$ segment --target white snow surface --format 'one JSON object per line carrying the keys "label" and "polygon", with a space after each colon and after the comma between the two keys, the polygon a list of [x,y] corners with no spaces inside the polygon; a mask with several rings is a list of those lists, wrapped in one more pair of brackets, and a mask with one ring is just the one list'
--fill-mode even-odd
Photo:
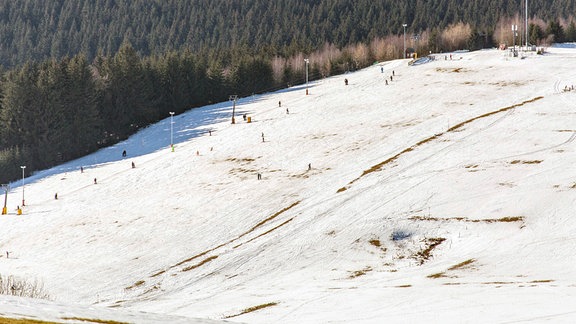
{"label": "white snow surface", "polygon": [[[576,140],[576,92],[563,89],[576,83],[576,47],[550,47],[545,55],[527,53],[522,60],[497,49],[453,54],[453,61],[440,54],[435,61],[409,67],[407,59],[383,62],[362,70],[310,83],[308,96],[304,86],[238,100],[235,124],[231,124],[232,102],[198,108],[172,118],[175,150],[170,151],[170,117],[145,129],[124,142],[75,161],[25,178],[23,215],[15,215],[23,196],[21,180],[12,184],[8,197],[9,214],[0,217],[0,274],[42,283],[51,301],[0,296],[0,317],[20,317],[66,322],[81,318],[140,323],[183,322],[190,323],[238,322],[245,323],[513,323],[576,322]],[[245,112],[252,122],[242,120]]]}

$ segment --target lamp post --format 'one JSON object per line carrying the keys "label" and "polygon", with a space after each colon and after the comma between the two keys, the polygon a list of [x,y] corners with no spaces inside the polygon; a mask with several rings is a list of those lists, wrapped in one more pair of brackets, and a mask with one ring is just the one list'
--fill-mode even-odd
{"label": "lamp post", "polygon": [[25,185],[24,180],[25,174],[25,170],[26,166],[20,166],[22,170],[22,206],[25,206],[24,189]]}
{"label": "lamp post", "polygon": [[6,215],[7,213],[7,200],[9,189],[9,185],[7,184],[3,184],[1,185],[5,192],[5,196],[4,203],[2,210],[2,215]]}
{"label": "lamp post", "polygon": [[406,30],[407,24],[404,24],[402,25],[404,30],[403,43],[403,58],[406,58]]}
{"label": "lamp post", "polygon": [[[515,39],[517,33],[518,27],[518,26],[514,24],[510,27],[512,28],[513,38],[513,52],[514,56],[516,56]],[[520,46],[521,48],[521,45]]]}
{"label": "lamp post", "polygon": [[528,51],[528,0],[526,0],[526,19],[525,23],[524,30],[526,33],[526,51]]}
{"label": "lamp post", "polygon": [[309,93],[308,88],[308,71],[309,59],[305,58],[307,59],[304,59],[306,67],[306,95],[310,94]]}
{"label": "lamp post", "polygon": [[173,121],[173,117],[175,113],[176,112],[169,112],[171,116],[170,121],[170,143],[171,151],[174,152],[173,137],[173,126],[174,122]]}
{"label": "lamp post", "polygon": [[237,95],[230,95],[229,98],[230,101],[233,101],[233,108],[231,124],[235,124],[235,107],[236,101],[238,97]]}

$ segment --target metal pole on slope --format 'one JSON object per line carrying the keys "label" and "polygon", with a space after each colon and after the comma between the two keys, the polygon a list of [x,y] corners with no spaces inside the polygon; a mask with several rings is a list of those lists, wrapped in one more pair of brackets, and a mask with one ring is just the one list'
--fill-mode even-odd
{"label": "metal pole on slope", "polygon": [[403,26],[402,24],[404,32],[403,37],[403,57],[402,57],[403,59],[406,58],[406,30],[407,24],[403,24]]}
{"label": "metal pole on slope", "polygon": [[517,33],[518,27],[518,26],[513,24],[512,26],[513,40],[513,55],[516,56],[517,54],[515,44],[515,38]]}
{"label": "metal pole on slope", "polygon": [[4,205],[2,211],[2,215],[6,215],[7,213],[7,198],[9,190],[9,185],[7,184],[1,184],[2,188],[4,188],[5,192],[5,196]]}
{"label": "metal pole on slope", "polygon": [[174,152],[173,137],[173,126],[174,122],[173,121],[173,117],[175,113],[176,112],[169,112],[171,116],[170,121],[170,143],[171,151]]}
{"label": "metal pole on slope", "polygon": [[528,0],[526,0],[526,19],[524,29],[525,29],[524,32],[526,32],[526,50],[528,50]]}
{"label": "metal pole on slope", "polygon": [[20,166],[22,170],[22,206],[25,206],[24,191],[25,184],[24,182],[25,174],[25,170],[26,166]]}
{"label": "metal pole on slope", "polygon": [[308,86],[308,71],[309,59],[307,58],[305,59],[304,59],[306,67],[306,95],[310,94],[309,93]]}
{"label": "metal pole on slope", "polygon": [[236,101],[238,96],[236,95],[230,95],[229,98],[229,100],[233,101],[233,108],[231,124],[235,124],[235,107]]}

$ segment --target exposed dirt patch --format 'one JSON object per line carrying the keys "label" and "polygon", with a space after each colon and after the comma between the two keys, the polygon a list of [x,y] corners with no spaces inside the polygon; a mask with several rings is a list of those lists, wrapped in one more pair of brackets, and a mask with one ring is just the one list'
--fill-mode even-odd
{"label": "exposed dirt patch", "polygon": [[423,264],[432,257],[432,253],[434,249],[444,242],[447,239],[443,238],[427,238],[421,241],[425,244],[425,245],[423,249],[415,253],[412,257],[414,259],[421,265]]}
{"label": "exposed dirt patch", "polygon": [[360,276],[367,275],[365,274],[373,270],[372,268],[368,266],[361,270],[354,271],[350,274],[349,278],[351,279],[356,278]]}
{"label": "exposed dirt patch", "polygon": [[[171,266],[166,269],[154,273],[151,277],[155,277],[165,273],[169,270],[177,267],[184,264],[192,261],[228,244],[230,244],[236,241],[249,234],[258,228],[262,226],[268,222],[274,219],[278,216],[292,208],[300,203],[300,200],[291,205],[277,212],[269,217],[258,223],[249,230],[243,233],[237,237],[214,247],[191,257],[183,260]],[[289,220],[278,226],[256,237],[259,237],[268,233],[292,220],[293,219],[289,219]],[[242,244],[235,246],[236,248]],[[249,241],[255,240],[254,238]]]}
{"label": "exposed dirt patch", "polygon": [[543,161],[541,160],[513,160],[515,161],[511,161],[510,164],[539,164]]}
{"label": "exposed dirt patch", "polygon": [[518,87],[526,84],[526,82],[524,81],[501,81],[497,82],[487,83],[490,85],[501,87],[506,87],[513,86]]}
{"label": "exposed dirt patch", "polygon": [[[402,156],[412,151],[418,147],[436,139],[445,133],[439,133],[441,134],[436,134],[420,141],[410,147],[406,148],[395,155],[377,164],[366,170],[358,177],[350,182],[344,187],[337,190],[337,193],[343,192],[351,185],[365,176],[374,172],[381,171],[386,166],[397,160]],[[527,100],[517,104],[502,108],[498,110],[483,114],[460,123],[453,126],[448,129],[447,132],[457,132],[462,130],[464,126],[477,120],[494,115],[499,113],[508,111],[539,100],[544,97],[540,96],[529,100]],[[460,68],[458,70],[457,72],[461,72]]]}
{"label": "exposed dirt patch", "polygon": [[524,222],[524,216],[516,216],[504,217],[496,219],[471,219],[464,217],[453,217],[445,218],[431,217],[417,216],[413,216],[408,219],[418,221],[455,221],[464,222],[477,223],[481,222],[490,223],[495,223]]}
{"label": "exposed dirt patch", "polygon": [[251,158],[229,158],[224,161],[235,162],[247,163],[253,162],[257,159]]}
{"label": "exposed dirt patch", "polygon": [[189,271],[199,267],[219,257],[217,256],[212,256],[206,259],[205,259],[199,263],[185,268],[181,271]]}
{"label": "exposed dirt patch", "polygon": [[131,286],[130,286],[124,289],[128,289],[127,290],[135,288],[144,284],[145,282],[144,280],[140,280],[138,281]]}
{"label": "exposed dirt patch", "polygon": [[464,261],[449,268],[448,267],[448,271],[452,271],[461,269],[466,268],[470,268],[471,265],[477,261],[474,259],[469,259],[465,261]]}
{"label": "exposed dirt patch", "polygon": [[381,244],[380,240],[376,239],[372,239],[368,241],[370,242],[369,243],[372,245],[377,246],[375,247],[380,247],[381,245]]}
{"label": "exposed dirt patch", "polygon": [[[112,324],[130,324],[127,322],[121,322],[110,320],[90,319],[90,318],[70,317],[62,317],[63,320],[70,321],[80,322],[93,323]],[[40,322],[38,323],[42,323],[44,322]]]}
{"label": "exposed dirt patch", "polygon": [[231,318],[239,316],[245,314],[257,311],[261,309],[267,308],[270,307],[275,306],[279,303],[275,302],[270,302],[272,303],[268,303],[250,307],[245,309],[238,313],[233,315],[226,316],[223,318]]}
{"label": "exposed dirt patch", "polygon": [[457,73],[468,72],[470,71],[464,68],[460,67],[458,68],[436,68],[436,72],[449,73]]}

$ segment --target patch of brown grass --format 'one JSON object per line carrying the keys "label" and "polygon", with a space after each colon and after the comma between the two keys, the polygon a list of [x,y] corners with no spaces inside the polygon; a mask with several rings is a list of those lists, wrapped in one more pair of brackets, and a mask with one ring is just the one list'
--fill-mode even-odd
{"label": "patch of brown grass", "polygon": [[[477,261],[474,259],[469,259],[467,260],[455,265],[448,268],[447,271],[453,271],[461,269],[466,267],[472,264]],[[448,277],[446,273],[447,272],[440,272],[438,273],[432,274],[427,276],[427,278],[436,279],[446,277]]]}
{"label": "patch of brown grass", "polygon": [[527,160],[529,161],[523,160],[513,160],[515,161],[511,161],[510,164],[539,164],[543,161],[541,160]]}
{"label": "patch of brown grass", "polygon": [[57,324],[59,323],[38,320],[28,319],[17,319],[2,317],[0,317],[0,323],[7,324]]}
{"label": "patch of brown grass", "polygon": [[447,269],[450,271],[452,271],[463,268],[477,261],[474,259],[469,259],[465,261],[464,261],[449,268]]}
{"label": "patch of brown grass", "polygon": [[[155,277],[160,275],[164,273],[168,270],[172,269],[186,263],[190,262],[195,259],[205,255],[213,251],[226,245],[236,241],[245,236],[272,219],[292,208],[300,203],[300,201],[298,201],[283,209],[269,217],[257,224],[248,231],[243,233],[237,237],[214,247],[191,257],[181,261],[171,266],[167,269],[165,269],[151,275],[151,277]],[[275,229],[288,222],[292,220],[291,218],[290,220],[274,228]],[[259,237],[273,230],[270,230],[265,233],[258,236]],[[234,247],[235,248],[241,245],[241,244]],[[255,239],[255,238],[249,241],[249,242]]]}
{"label": "patch of brown grass", "polygon": [[244,244],[251,242],[256,239],[268,234],[273,231],[279,228],[292,221],[295,218],[290,218],[284,222],[265,232],[243,243],[237,245],[232,248],[237,248],[243,245]]}
{"label": "patch of brown grass", "polygon": [[253,162],[256,160],[253,158],[229,158],[225,160],[231,162],[245,162],[250,163],[248,162]]}
{"label": "patch of brown grass", "polygon": [[474,121],[483,118],[502,112],[503,112],[522,106],[528,103],[531,103],[544,98],[541,96],[528,100],[524,101],[520,103],[497,110],[492,112],[486,113],[468,120],[458,124],[448,129],[448,132],[454,131],[461,127]]}
{"label": "patch of brown grass", "polygon": [[265,308],[275,306],[279,304],[276,302],[270,302],[272,303],[268,303],[255,306],[247,308],[241,311],[240,313],[232,315],[226,316],[223,318],[231,318],[243,315],[249,313],[257,311]]}
{"label": "patch of brown grass", "polygon": [[113,324],[128,324],[130,323],[109,320],[89,319],[89,318],[69,317],[64,317],[61,319],[66,320],[70,320],[77,321],[94,323]]}
{"label": "patch of brown grass", "polygon": [[367,274],[365,273],[372,271],[372,269],[371,267],[367,267],[361,270],[354,271],[350,274],[349,278],[351,279],[356,278],[362,276]]}
{"label": "patch of brown grass", "polygon": [[127,290],[132,289],[139,286],[143,285],[145,282],[144,280],[140,280],[138,281],[131,286],[130,286],[126,288]]}
{"label": "patch of brown grass", "polygon": [[414,259],[418,260],[419,264],[421,265],[432,257],[432,251],[443,242],[447,239],[444,238],[427,238],[422,241],[426,244],[426,248],[418,252],[412,256]]}
{"label": "patch of brown grass", "polygon": [[370,242],[369,243],[372,245],[377,246],[375,247],[380,247],[381,245],[381,244],[380,240],[376,239],[372,239],[368,241]]}
{"label": "patch of brown grass", "polygon": [[446,277],[446,276],[445,272],[441,272],[439,273],[431,274],[427,276],[427,278],[436,279],[444,277]]}
{"label": "patch of brown grass", "polygon": [[525,217],[521,216],[516,216],[504,217],[497,219],[471,219],[464,217],[457,217],[443,218],[433,217],[415,216],[411,216],[408,220],[421,221],[458,221],[474,223],[478,223],[482,222],[489,223],[494,223],[523,222]]}
{"label": "patch of brown grass", "polygon": [[[393,156],[380,163],[379,163],[364,171],[360,176],[353,180],[348,183],[348,187],[363,177],[371,173],[381,171],[383,167],[393,162],[403,155],[412,151],[416,148],[437,138],[442,134],[438,135],[434,135],[430,137],[424,139],[412,146],[405,149]],[[524,101],[520,103],[487,113],[481,115],[467,120],[449,128],[446,132],[457,132],[461,130],[464,126],[476,120],[513,109],[524,105],[528,103],[534,102],[543,98],[544,97],[540,96],[529,100]],[[339,189],[338,188],[337,193],[347,190],[347,187],[343,187]],[[458,68],[453,71],[456,72],[461,72],[462,68]]]}
{"label": "patch of brown grass", "polygon": [[205,259],[199,263],[185,268],[181,271],[189,271],[199,267],[217,258],[219,256],[212,256],[206,259]]}

